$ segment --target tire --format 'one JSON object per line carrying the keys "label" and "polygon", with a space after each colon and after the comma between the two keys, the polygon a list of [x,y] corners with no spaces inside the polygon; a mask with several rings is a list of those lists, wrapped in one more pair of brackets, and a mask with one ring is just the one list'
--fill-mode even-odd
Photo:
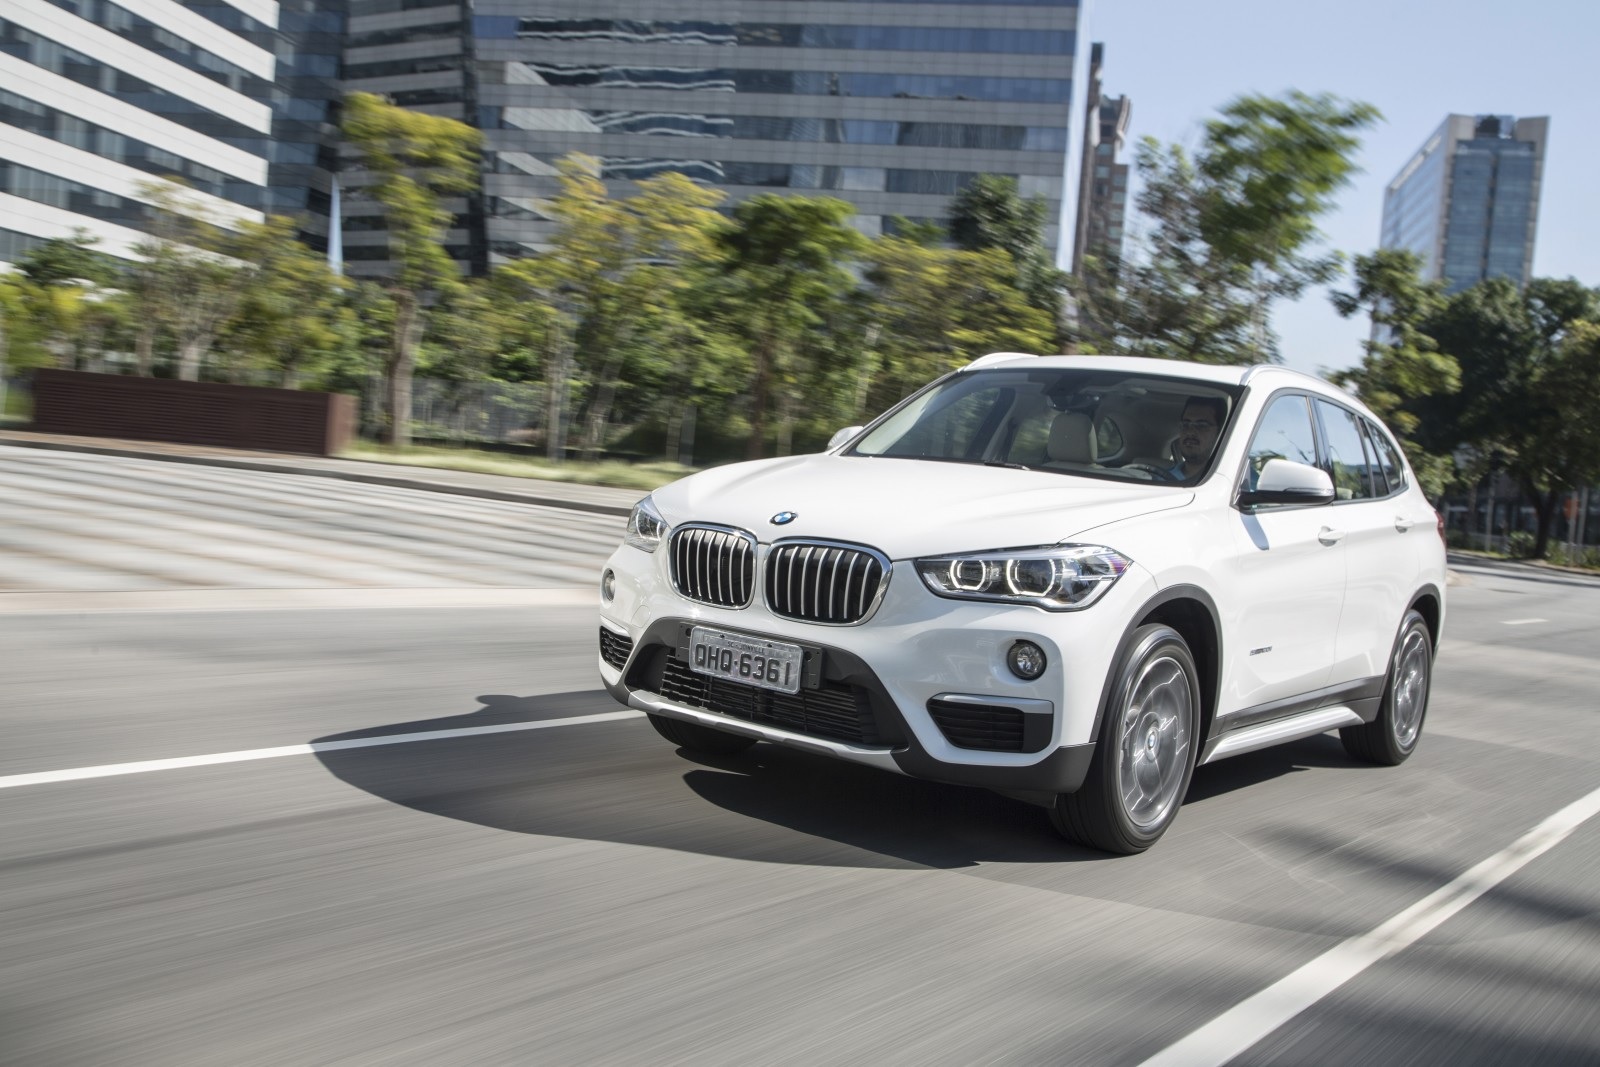
{"label": "tire", "polygon": [[686,750],[704,755],[727,756],[742,753],[756,743],[755,739],[656,714],[648,714],[649,721],[656,731],[667,740]]}
{"label": "tire", "polygon": [[1147,625],[1137,629],[1117,668],[1090,770],[1078,792],[1058,795],[1050,810],[1052,822],[1060,833],[1078,843],[1116,854],[1136,854],[1152,846],[1172,823],[1190,783],[1198,750],[1201,701],[1197,667],[1186,643],[1176,631],[1164,625]]}
{"label": "tire", "polygon": [[1377,717],[1371,723],[1340,729],[1340,737],[1347,754],[1356,759],[1384,766],[1397,766],[1411,755],[1419,742],[1431,690],[1432,640],[1425,620],[1416,610],[1409,610],[1403,620],[1389,663],[1386,682]]}

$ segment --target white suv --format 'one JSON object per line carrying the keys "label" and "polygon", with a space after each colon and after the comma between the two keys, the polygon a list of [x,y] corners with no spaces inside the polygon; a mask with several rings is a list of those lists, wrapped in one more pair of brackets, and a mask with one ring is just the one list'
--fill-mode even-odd
{"label": "white suv", "polygon": [[1222,367],[1130,358],[993,354],[931,384],[867,427],[842,430],[825,453],[720,466],[662,488],[640,502],[603,574],[599,667],[607,689],[682,748],[727,756],[763,740],[927,779],[988,788],[1048,805],[1058,830],[1089,846],[1126,854],[1150,847],[1173,821],[1196,764],[1336,729],[1353,757],[1398,765],[1418,744],[1444,612],[1445,552],[1433,512],[1391,436],[1356,399],[1320,380],[1274,366]]}

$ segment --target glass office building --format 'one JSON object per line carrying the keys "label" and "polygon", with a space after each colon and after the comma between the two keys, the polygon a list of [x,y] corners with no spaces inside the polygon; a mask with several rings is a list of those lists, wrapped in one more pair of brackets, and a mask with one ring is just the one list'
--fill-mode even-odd
{"label": "glass office building", "polygon": [[86,230],[112,255],[130,256],[150,224],[141,186],[155,179],[174,176],[192,188],[203,209],[222,224],[279,213],[304,217],[308,239],[325,247],[330,170],[328,106],[337,99],[341,21],[322,0],[217,0],[7,0],[0,8],[0,261],[9,262],[44,240]]}
{"label": "glass office building", "polygon": [[1478,116],[1450,115],[1386,188],[1381,247],[1410,249],[1422,257],[1424,278],[1444,280],[1452,293],[1490,277],[1506,277],[1525,285],[1531,275],[1548,119],[1489,115]]}
{"label": "glass office building", "polygon": [[[539,251],[554,229],[546,211],[559,161],[571,152],[589,155],[618,194],[632,181],[673,170],[725,189],[733,201],[768,192],[836,196],[855,205],[854,225],[869,235],[893,231],[895,218],[944,220],[953,195],[981,172],[1013,175],[1024,195],[1042,197],[1059,220],[1069,136],[1079,0],[1011,0],[1007,3],[886,0],[588,0],[496,0],[418,8],[415,0],[350,0],[350,31],[344,69],[347,89],[387,93],[399,104],[470,121],[484,130],[487,146],[482,204],[461,203],[449,241],[456,258],[470,269]],[[345,254],[352,274],[383,270],[382,222],[352,201],[346,208]],[[1048,237],[1053,248],[1060,230],[1052,223]]]}

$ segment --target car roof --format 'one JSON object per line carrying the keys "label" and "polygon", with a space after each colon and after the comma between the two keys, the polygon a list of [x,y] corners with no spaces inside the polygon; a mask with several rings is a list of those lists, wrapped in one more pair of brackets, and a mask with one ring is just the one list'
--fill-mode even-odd
{"label": "car roof", "polygon": [[1142,357],[1091,355],[1066,355],[1038,356],[1021,353],[991,353],[968,364],[965,369],[1013,368],[1022,364],[1047,368],[1106,370],[1145,375],[1182,378],[1219,385],[1242,386],[1261,376],[1294,380],[1343,394],[1342,390],[1323,379],[1275,364],[1257,364],[1252,366],[1220,365]]}

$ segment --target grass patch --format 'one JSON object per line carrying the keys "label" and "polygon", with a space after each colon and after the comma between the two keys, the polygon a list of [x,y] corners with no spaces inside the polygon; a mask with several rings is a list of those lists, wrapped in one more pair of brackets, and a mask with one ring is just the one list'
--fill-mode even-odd
{"label": "grass patch", "polygon": [[1514,555],[1501,551],[1452,546],[1450,551],[1462,555],[1486,560],[1510,562],[1572,570],[1581,570],[1600,573],[1600,547],[1592,546],[1579,548],[1569,553],[1567,543],[1551,541],[1547,558],[1538,559]]}
{"label": "grass patch", "polygon": [[539,457],[452,447],[414,446],[397,453],[386,446],[358,440],[341,453],[341,458],[535,479],[615,487],[648,491],[694,472],[695,468],[665,462],[632,464],[615,461],[587,463],[573,461],[557,464]]}
{"label": "grass patch", "polygon": [[8,386],[5,392],[4,402],[0,409],[0,422],[15,426],[24,426],[31,422],[32,414],[32,397],[26,390]]}

